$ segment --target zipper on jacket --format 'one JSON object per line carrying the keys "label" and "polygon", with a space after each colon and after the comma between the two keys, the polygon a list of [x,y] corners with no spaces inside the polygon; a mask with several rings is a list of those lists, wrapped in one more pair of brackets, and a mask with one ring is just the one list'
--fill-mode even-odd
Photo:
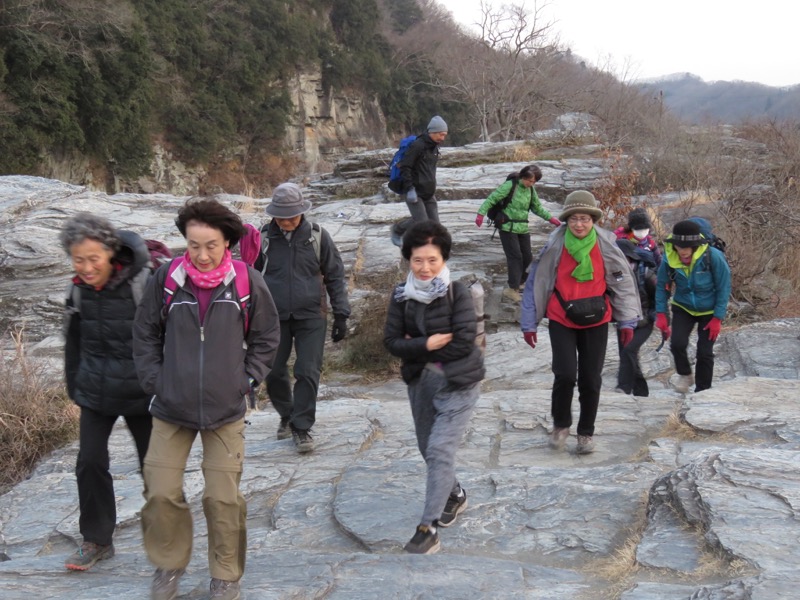
{"label": "zipper on jacket", "polygon": [[203,430],[204,416],[203,406],[204,388],[204,371],[203,367],[204,363],[204,326],[200,325],[200,348],[199,381],[199,395],[198,399],[199,407],[199,428]]}

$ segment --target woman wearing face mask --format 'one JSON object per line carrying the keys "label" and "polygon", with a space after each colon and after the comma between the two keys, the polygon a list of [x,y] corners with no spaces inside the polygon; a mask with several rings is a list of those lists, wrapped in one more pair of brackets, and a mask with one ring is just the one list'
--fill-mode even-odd
{"label": "woman wearing face mask", "polygon": [[426,499],[422,516],[416,532],[404,548],[409,553],[430,554],[440,550],[438,527],[448,527],[466,506],[466,495],[455,476],[455,454],[479,395],[479,386],[484,374],[482,350],[476,345],[477,319],[470,291],[460,282],[451,282],[447,265],[452,243],[450,233],[436,221],[424,221],[413,226],[403,235],[402,254],[409,262],[410,270],[406,282],[396,287],[390,301],[384,335],[384,344],[391,354],[402,359],[401,375],[407,384],[418,447],[427,465]]}
{"label": "woman wearing face mask", "polygon": [[[713,346],[720,332],[722,321],[725,317],[731,289],[731,273],[723,252],[709,245],[695,220],[685,220],[675,224],[670,237],[666,239],[664,245],[666,257],[659,268],[656,292],[656,317],[655,326],[662,331],[665,339],[671,337],[670,349],[675,361],[675,366],[678,377],[674,387],[678,392],[687,393],[694,382],[696,392],[711,388],[714,364]],[[687,351],[690,335],[696,323],[698,329],[696,359],[696,378],[693,378]],[[668,303],[672,306],[672,327],[670,328],[666,312]]]}
{"label": "woman wearing face mask", "polygon": [[592,193],[581,189],[568,194],[559,218],[567,224],[552,233],[537,261],[533,263],[524,290],[521,311],[521,327],[525,340],[532,348],[536,348],[538,323],[547,316],[554,377],[551,399],[551,414],[553,422],[550,445],[559,451],[564,448],[572,422],[571,406],[576,383],[579,391],[580,414],[577,426],[577,454],[587,454],[595,451],[593,438],[602,382],[602,373],[608,338],[608,323],[614,320],[618,322],[620,343],[625,347],[634,338],[633,330],[642,316],[638,290],[633,274],[612,233],[594,225],[603,216]]}
{"label": "woman wearing face mask", "polygon": [[80,509],[79,527],[83,537],[82,546],[64,562],[67,569],[81,571],[89,570],[96,562],[115,556],[112,538],[116,523],[116,504],[108,446],[109,437],[118,418],[123,416],[135,443],[140,466],[142,466],[151,434],[151,419],[147,409],[149,398],[140,385],[134,369],[132,342],[132,327],[137,301],[150,273],[150,255],[143,239],[133,232],[115,229],[107,219],[87,213],[80,213],[66,222],[60,234],[61,245],[70,257],[75,274],[66,303],[65,324],[65,373],[69,397],[80,407],[79,449],[76,470]]}
{"label": "woman wearing face mask", "polygon": [[613,231],[618,239],[627,239],[636,245],[637,251],[641,255],[641,260],[655,268],[659,267],[662,261],[662,256],[661,251],[655,239],[651,233],[653,228],[647,213],[644,208],[635,208],[629,213],[627,226],[622,226]]}

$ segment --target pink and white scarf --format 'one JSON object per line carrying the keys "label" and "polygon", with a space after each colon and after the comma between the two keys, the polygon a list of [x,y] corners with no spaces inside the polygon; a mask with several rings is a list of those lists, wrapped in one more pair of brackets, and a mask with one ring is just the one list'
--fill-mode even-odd
{"label": "pink and white scarf", "polygon": [[226,276],[230,272],[232,265],[232,258],[230,250],[226,249],[220,264],[214,270],[202,272],[190,261],[188,250],[183,257],[183,266],[188,276],[197,287],[204,289],[211,289],[215,288],[222,283]]}

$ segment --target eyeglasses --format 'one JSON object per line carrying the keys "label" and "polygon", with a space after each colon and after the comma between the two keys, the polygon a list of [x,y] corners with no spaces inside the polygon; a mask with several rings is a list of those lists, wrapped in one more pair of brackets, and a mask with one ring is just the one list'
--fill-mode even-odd
{"label": "eyeglasses", "polygon": [[587,216],[583,216],[579,217],[575,216],[568,217],[568,222],[571,224],[583,224],[592,222],[592,218]]}

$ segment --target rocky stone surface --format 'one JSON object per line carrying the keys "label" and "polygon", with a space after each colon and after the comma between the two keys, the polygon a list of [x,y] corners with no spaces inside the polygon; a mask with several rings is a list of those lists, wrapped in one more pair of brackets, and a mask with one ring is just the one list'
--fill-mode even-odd
{"label": "rocky stone surface", "polygon": [[[683,398],[662,383],[668,368],[652,374],[654,392],[646,399],[613,393],[613,376],[607,375],[597,427],[598,452],[587,456],[576,456],[574,436],[561,454],[549,449],[549,345],[543,330],[539,348],[530,351],[515,331],[508,329],[489,335],[487,380],[459,456],[459,476],[469,495],[469,507],[454,526],[442,531],[443,552],[434,556],[411,556],[401,552],[423,508],[424,466],[416,449],[404,387],[398,380],[375,384],[343,383],[328,379],[315,430],[318,449],[310,455],[297,455],[291,441],[275,441],[278,417],[271,409],[250,413],[243,489],[249,501],[246,598],[606,598],[789,598],[797,578],[793,568],[798,559],[796,514],[800,495],[796,431],[800,420],[792,405],[796,380],[747,377],[719,381],[711,390]],[[112,436],[112,458],[119,512],[115,557],[82,574],[65,572],[61,562],[79,541],[74,473],[75,445],[56,452],[30,478],[0,498],[3,598],[146,598],[151,570],[142,551],[138,513],[141,507],[141,484],[130,438],[121,424]],[[201,506],[202,478],[197,447],[187,470],[185,493],[195,512],[196,549],[183,585],[181,598],[202,598],[207,585],[206,538]],[[710,429],[701,414],[723,414],[735,407],[737,430]],[[686,414],[684,426],[669,426],[678,414]]]}
{"label": "rocky stone surface", "polygon": [[[452,527],[441,530],[442,552],[432,556],[411,556],[402,551],[423,509],[424,465],[416,448],[405,389],[399,378],[376,382],[356,375],[325,371],[315,430],[316,451],[298,456],[291,441],[275,440],[278,418],[270,407],[250,414],[242,489],[248,499],[248,565],[243,581],[244,599],[534,599],[575,598],[761,600],[793,597],[797,586],[800,486],[800,417],[794,406],[800,356],[799,319],[724,328],[719,342],[714,387],[699,394],[678,395],[669,385],[674,373],[668,349],[657,352],[658,340],[654,335],[640,352],[652,395],[643,399],[614,392],[618,350],[609,342],[594,455],[576,455],[574,434],[563,453],[549,449],[550,349],[545,326],[535,351],[525,345],[517,329],[517,307],[499,301],[506,273],[499,241],[473,225],[474,213],[483,196],[516,162],[442,168],[442,185],[461,190],[458,199],[442,201],[439,213],[456,238],[450,265],[456,277],[477,275],[488,291],[489,324],[487,370],[480,399],[458,457],[459,476],[469,495],[469,507]],[[3,599],[147,598],[152,570],[142,549],[139,516],[142,486],[131,438],[120,423],[111,439],[112,467],[118,501],[117,555],[85,573],[66,572],[62,561],[80,542],[74,465],[78,446],[62,448],[40,464],[31,477],[0,497],[0,583]],[[61,343],[56,333],[69,265],[55,238],[62,219],[80,209],[106,214],[116,223],[181,249],[183,242],[171,222],[184,198],[161,195],[106,195],[58,182],[26,177],[0,177],[0,315],[5,326],[25,325],[35,355],[57,357]],[[357,323],[370,294],[384,294],[400,275],[398,251],[388,239],[389,225],[406,214],[405,205],[369,197],[316,201],[312,216],[330,230],[346,259]],[[199,448],[195,448],[187,470],[185,493],[193,508],[196,545],[192,562],[181,584],[181,598],[207,598],[208,579]],[[581,180],[579,163],[537,161],[561,194],[567,182]],[[227,197],[249,222],[261,223],[265,200]],[[532,216],[534,246],[541,246],[551,226]],[[547,208],[558,211],[558,203],[543,193]],[[344,344],[360,344],[355,335]]]}

